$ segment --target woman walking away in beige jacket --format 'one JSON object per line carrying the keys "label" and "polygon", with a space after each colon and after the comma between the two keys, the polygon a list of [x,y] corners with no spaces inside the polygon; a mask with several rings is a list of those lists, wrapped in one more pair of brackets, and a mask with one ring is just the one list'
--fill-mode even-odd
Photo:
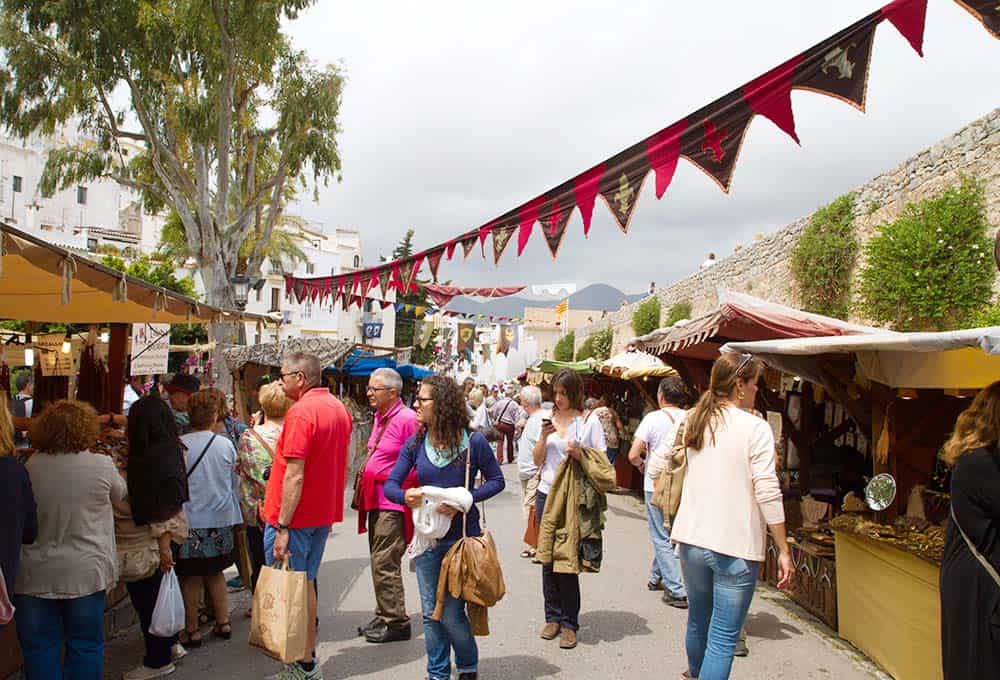
{"label": "woman walking away in beige jacket", "polygon": [[[776,455],[772,432],[767,422],[744,410],[754,405],[762,363],[748,354],[723,354],[713,365],[709,387],[683,421],[683,440],[687,448],[688,465],[681,501],[670,537],[679,545],[679,557],[688,594],[689,611],[686,641],[688,668],[685,676],[702,680],[725,680],[729,677],[735,648],[751,602],[758,572],[765,557],[766,527],[770,528],[779,551],[779,589],[790,584],[793,568],[787,543],[781,490],[775,471]],[[672,444],[676,435],[669,435],[665,442]]]}

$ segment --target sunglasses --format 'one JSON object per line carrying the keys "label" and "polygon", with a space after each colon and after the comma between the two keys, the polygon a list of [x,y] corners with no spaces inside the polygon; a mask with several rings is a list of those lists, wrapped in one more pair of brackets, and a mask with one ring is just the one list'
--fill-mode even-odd
{"label": "sunglasses", "polygon": [[736,369],[735,374],[738,376],[743,369],[752,361],[753,355],[747,353],[741,355],[742,359],[741,362]]}

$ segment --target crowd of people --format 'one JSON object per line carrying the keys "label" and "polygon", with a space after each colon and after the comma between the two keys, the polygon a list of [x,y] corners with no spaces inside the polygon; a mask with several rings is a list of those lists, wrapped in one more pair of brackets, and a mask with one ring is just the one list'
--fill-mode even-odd
{"label": "crowd of people", "polygon": [[[250,556],[252,591],[264,564],[306,572],[309,653],[282,668],[280,679],[307,680],[322,677],[316,661],[319,579],[330,526],[343,520],[352,417],[322,381],[322,368],[315,356],[298,353],[287,357],[275,382],[258,386],[260,411],[244,424],[231,414],[225,395],[188,374],[176,374],[161,393],[148,394],[139,380],[132,386],[121,458],[91,453],[108,418],[81,401],[62,400],[32,414],[30,384],[17,384],[19,415],[12,417],[7,399],[0,399],[0,503],[6,520],[0,530],[0,569],[13,600],[27,679],[103,677],[105,592],[124,581],[144,633],[145,655],[125,680],[156,678],[172,673],[178,660],[201,645],[204,625],[215,638],[229,640],[233,632],[224,571],[234,563],[242,539]],[[601,570],[603,517],[625,434],[619,417],[607,402],[587,400],[579,374],[561,369],[546,388],[508,385],[495,390],[434,374],[421,382],[411,410],[402,401],[403,380],[392,368],[373,371],[366,389],[375,420],[351,499],[359,533],[368,533],[374,605],[373,619],[358,622],[358,634],[373,645],[408,640],[413,636],[404,598],[402,563],[408,554],[417,578],[429,678],[473,680],[479,671],[477,604],[440,585],[458,541],[484,535],[477,506],[505,490],[502,464],[516,464],[525,528],[523,556],[540,563],[541,637],[568,651],[577,647],[582,600],[580,574]],[[685,643],[688,663],[682,678],[728,679],[735,656],[747,651],[741,635],[764,558],[767,531],[778,548],[778,587],[787,587],[793,577],[771,428],[753,411],[763,364],[750,355],[725,354],[712,367],[709,388],[692,403],[680,378],[664,378],[657,387],[658,406],[643,417],[626,455],[642,472],[652,557],[647,586],[672,607],[688,610]],[[950,526],[942,586],[946,678],[968,677],[968,669],[998,668],[989,624],[969,625],[970,614],[988,618],[997,597],[978,570],[971,546],[979,546],[995,562],[1000,503],[996,503],[997,440],[1000,435],[1000,386],[983,391],[960,421],[945,453],[955,465],[952,492],[965,535]],[[179,578],[185,608],[185,624],[177,636],[157,637],[149,628],[163,579],[173,570]],[[686,465],[680,502],[666,507],[660,499],[681,451]],[[35,449],[24,465],[14,457],[23,441]],[[962,581],[977,581],[974,598]]]}

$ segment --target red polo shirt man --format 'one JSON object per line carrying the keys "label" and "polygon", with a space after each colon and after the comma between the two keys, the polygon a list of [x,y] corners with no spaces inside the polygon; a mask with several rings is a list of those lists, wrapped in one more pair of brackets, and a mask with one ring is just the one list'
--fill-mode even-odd
{"label": "red polo shirt man", "polygon": [[[332,523],[343,521],[343,501],[348,451],[352,428],[351,418],[344,405],[322,386],[322,368],[317,357],[300,352],[289,355],[282,364],[281,383],[286,395],[296,403],[287,412],[277,444],[265,495],[264,516],[268,525],[264,531],[265,556],[269,565],[288,559],[293,570],[306,572],[308,580],[315,581]],[[309,587],[308,592],[309,650],[315,650],[317,601],[315,588]],[[300,660],[294,674],[296,678],[319,678],[313,651],[308,659]]]}

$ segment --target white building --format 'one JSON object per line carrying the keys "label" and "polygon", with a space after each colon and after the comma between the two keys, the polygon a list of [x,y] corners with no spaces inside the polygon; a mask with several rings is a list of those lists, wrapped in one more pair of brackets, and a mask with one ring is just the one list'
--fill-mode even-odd
{"label": "white building", "polygon": [[[264,337],[259,337],[255,324],[247,324],[247,342],[270,342],[279,337],[323,337],[344,339],[384,347],[394,347],[395,308],[391,306],[382,311],[380,304],[369,302],[362,311],[355,306],[344,312],[340,302],[329,299],[322,303],[305,300],[300,304],[293,297],[285,295],[284,272],[304,277],[337,275],[349,273],[363,267],[360,233],[356,230],[340,229],[329,229],[295,216],[286,216],[283,227],[298,236],[300,247],[307,259],[291,268],[288,262],[279,267],[266,260],[262,268],[263,282],[256,291],[251,290],[246,311],[262,314],[280,313],[284,320],[279,330],[269,326],[264,329]],[[371,298],[380,297],[377,287],[368,293]],[[392,293],[386,293],[390,299],[394,299]]]}
{"label": "white building", "polygon": [[[59,192],[48,198],[42,197],[39,186],[48,151],[61,146],[94,143],[68,129],[52,137],[33,137],[25,141],[0,136],[0,217],[22,231],[56,244],[83,251],[98,252],[105,246],[148,253],[156,249],[164,217],[143,212],[136,193],[110,180],[93,181]],[[124,154],[139,152],[140,147],[126,144]]]}

